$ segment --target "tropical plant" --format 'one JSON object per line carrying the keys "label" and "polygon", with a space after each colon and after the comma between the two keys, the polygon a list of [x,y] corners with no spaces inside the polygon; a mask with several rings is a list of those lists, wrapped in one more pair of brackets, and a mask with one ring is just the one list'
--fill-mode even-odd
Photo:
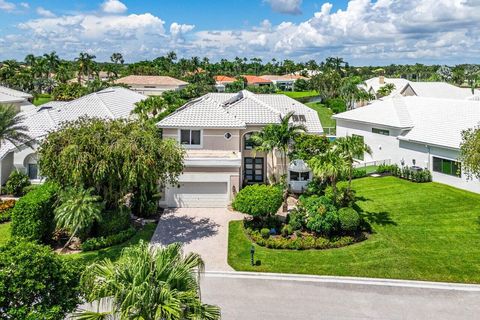
{"label": "tropical plant", "polygon": [[315,156],[311,158],[308,162],[309,167],[311,168],[314,175],[320,179],[328,181],[332,187],[333,192],[335,200],[337,197],[337,182],[341,176],[345,174],[349,169],[349,165],[344,156],[340,153],[338,148],[332,147],[325,152]]}
{"label": "tropical plant", "polygon": [[467,129],[462,132],[462,141],[460,147],[460,153],[459,160],[462,164],[462,173],[466,175],[469,179],[476,178],[480,178],[480,129],[477,128],[473,129]]}
{"label": "tropical plant", "polygon": [[17,147],[24,144],[31,146],[33,142],[31,137],[28,134],[28,128],[22,123],[24,119],[23,115],[19,115],[19,111],[17,111],[15,107],[11,105],[0,105],[0,146],[6,141],[10,142]]}
{"label": "tropical plant", "polygon": [[6,183],[5,188],[6,192],[15,196],[15,197],[19,197],[23,195],[24,195],[25,191],[24,190],[27,186],[31,185],[31,183],[28,176],[24,173],[17,170],[14,170],[10,175]]}
{"label": "tropical plant", "polygon": [[0,319],[47,319],[56,320],[65,319],[66,314],[73,311],[80,302],[79,295],[79,269],[70,261],[59,256],[50,247],[25,241],[11,241],[7,245],[0,247]]}
{"label": "tropical plant", "polygon": [[81,52],[77,58],[75,58],[75,60],[77,67],[77,80],[80,85],[82,81],[82,76],[87,76],[87,78],[92,74],[95,68],[95,63],[93,59],[96,59],[95,55],[92,55],[85,52]]}
{"label": "tropical plant", "polygon": [[353,177],[354,163],[357,162],[359,158],[363,158],[364,153],[371,155],[372,151],[370,147],[366,144],[364,142],[362,137],[357,135],[351,135],[353,136],[340,137],[335,140],[334,147],[339,149],[339,153],[343,156],[349,167],[348,170],[348,190],[351,190],[351,182]]}
{"label": "tropical plant", "polygon": [[394,84],[393,83],[389,83],[384,85],[377,90],[377,95],[380,97],[384,97],[390,95],[396,88]]}
{"label": "tropical plant", "polygon": [[[109,314],[118,315],[123,319],[139,319],[150,320],[173,319],[220,319],[220,309],[215,306],[202,303],[200,295],[199,277],[204,268],[204,264],[200,256],[194,253],[183,254],[181,245],[177,243],[163,247],[151,246],[147,243],[141,242],[140,244],[124,249],[118,261],[105,260],[94,264],[87,268],[82,278],[82,284],[85,289],[87,301],[93,301],[107,298],[112,301],[112,309]],[[106,317],[106,313],[97,314],[90,311],[87,315],[79,313],[80,319],[99,319],[99,316]]]}
{"label": "tropical plant", "polygon": [[306,161],[310,160],[314,156],[321,153],[325,152],[329,147],[330,143],[327,137],[325,136],[303,133],[293,138],[294,142],[290,151],[289,158],[293,160],[300,159]]}
{"label": "tropical plant", "polygon": [[94,222],[102,219],[101,214],[103,205],[100,201],[100,197],[92,195],[93,189],[69,188],[59,194],[58,200],[59,204],[54,210],[55,216],[56,228],[69,230],[70,234],[70,238],[65,244],[63,248],[66,248],[77,234],[84,232],[92,226]]}

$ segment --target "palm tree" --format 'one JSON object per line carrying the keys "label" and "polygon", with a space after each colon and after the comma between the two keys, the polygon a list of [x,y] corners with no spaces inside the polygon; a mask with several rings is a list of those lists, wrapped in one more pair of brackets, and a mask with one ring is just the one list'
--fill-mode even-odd
{"label": "palm tree", "polygon": [[388,83],[378,89],[377,91],[377,95],[380,97],[384,97],[390,95],[396,88],[394,84],[392,83]]}
{"label": "palm tree", "polygon": [[53,51],[49,54],[44,54],[43,56],[46,62],[47,70],[47,79],[49,79],[51,73],[56,73],[57,70],[60,64],[60,60],[58,56],[55,51]]}
{"label": "palm tree", "polygon": [[93,59],[97,58],[96,57],[95,55],[91,55],[87,53],[83,52],[79,53],[79,57],[75,58],[75,60],[77,64],[77,75],[78,83],[81,84],[82,76],[84,75],[88,77],[92,74],[94,67],[94,63]]}
{"label": "palm tree", "polygon": [[118,64],[118,63],[122,64],[124,63],[124,59],[122,54],[120,53],[113,53],[110,58],[110,59],[114,64]]}
{"label": "palm tree", "polygon": [[338,148],[340,153],[344,158],[349,166],[348,169],[348,186],[347,190],[350,192],[353,173],[353,164],[358,161],[357,159],[362,157],[364,153],[371,155],[372,151],[370,147],[366,144],[364,142],[362,137],[354,135],[350,136],[336,138],[334,148]]}
{"label": "palm tree", "polygon": [[95,221],[101,220],[101,213],[103,205],[100,201],[100,197],[91,194],[93,189],[86,190],[79,188],[71,188],[61,193],[59,197],[60,205],[54,210],[56,223],[58,228],[64,228],[70,230],[70,238],[62,248],[65,249],[77,233],[87,230]]}
{"label": "palm tree", "polygon": [[337,199],[337,183],[338,179],[348,171],[348,164],[344,157],[339,153],[339,148],[331,147],[325,152],[321,154],[315,156],[308,161],[308,164],[312,171],[314,175],[324,181],[329,181],[333,189],[334,199]]}
{"label": "palm tree", "polygon": [[0,105],[0,146],[6,141],[10,142],[17,147],[24,144],[31,146],[32,142],[32,138],[28,135],[28,128],[22,124],[24,117],[20,115],[14,106],[10,105]]}
{"label": "palm tree", "polygon": [[[139,319],[150,320],[173,319],[205,319],[209,320],[220,319],[220,309],[216,306],[201,303],[199,277],[204,268],[204,264],[200,256],[195,253],[183,254],[181,244],[176,243],[163,247],[152,246],[142,241],[137,245],[128,247],[121,253],[121,258],[114,262],[108,259],[94,264],[88,267],[82,278],[87,294],[87,301],[93,301],[108,298],[112,303],[110,314],[118,316],[122,319]],[[98,314],[89,311],[90,318],[82,313],[77,314],[83,319],[106,319],[106,313]]]}

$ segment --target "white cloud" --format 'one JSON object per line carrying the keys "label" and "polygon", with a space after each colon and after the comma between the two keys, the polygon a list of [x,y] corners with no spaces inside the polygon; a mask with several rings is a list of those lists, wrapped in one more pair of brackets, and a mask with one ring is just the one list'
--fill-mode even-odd
{"label": "white cloud", "polygon": [[173,41],[177,41],[182,40],[183,42],[183,35],[188,32],[194,29],[195,27],[194,25],[184,24],[180,24],[176,22],[173,22],[170,26],[170,34]]}
{"label": "white cloud", "polygon": [[301,14],[301,8],[302,0],[263,0],[269,4],[273,11],[281,13],[297,15],[295,14]]}
{"label": "white cloud", "polygon": [[9,11],[11,11],[15,9],[16,7],[14,3],[6,1],[7,0],[0,0],[0,10]]}
{"label": "white cloud", "polygon": [[120,14],[126,12],[127,8],[125,4],[118,0],[105,0],[101,6],[103,11],[103,12],[108,13]]}
{"label": "white cloud", "polygon": [[29,9],[30,7],[29,3],[25,2],[21,2],[20,5],[21,7],[25,9]]}
{"label": "white cloud", "polygon": [[52,18],[50,17],[55,17],[55,14],[53,12],[42,7],[38,7],[36,10],[37,14],[43,17]]}

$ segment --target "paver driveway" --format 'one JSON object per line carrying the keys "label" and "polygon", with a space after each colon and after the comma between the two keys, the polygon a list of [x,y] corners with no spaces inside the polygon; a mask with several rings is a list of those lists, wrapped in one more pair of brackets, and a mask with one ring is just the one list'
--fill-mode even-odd
{"label": "paver driveway", "polygon": [[174,209],[168,209],[161,218],[150,242],[155,245],[165,245],[176,242],[184,243],[184,253],[193,252],[200,254],[205,263],[206,270],[221,271],[229,271],[234,270],[227,264],[228,236],[228,225],[229,221],[242,219],[244,215],[237,213],[231,212],[223,208],[178,208]]}

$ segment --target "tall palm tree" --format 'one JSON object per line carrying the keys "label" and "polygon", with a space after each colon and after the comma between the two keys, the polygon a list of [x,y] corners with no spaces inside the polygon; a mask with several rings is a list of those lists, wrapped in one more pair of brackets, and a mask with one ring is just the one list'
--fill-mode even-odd
{"label": "tall palm tree", "polygon": [[[151,246],[142,241],[137,245],[124,249],[119,260],[113,262],[109,259],[98,262],[88,267],[82,278],[82,282],[85,286],[88,301],[93,301],[108,297],[112,303],[113,307],[110,313],[117,315],[122,319],[160,320],[165,319],[204,319],[211,320],[220,319],[220,309],[216,306],[201,303],[199,277],[204,268],[204,264],[200,256],[195,253],[183,254],[181,245],[176,243],[163,247]],[[89,311],[90,318],[80,312],[81,319],[98,319],[100,315],[106,320],[106,313],[96,315]]]}
{"label": "tall palm tree", "polygon": [[64,228],[70,230],[70,238],[63,247],[66,248],[76,234],[86,230],[96,221],[101,220],[101,213],[103,205],[99,202],[101,197],[92,195],[92,189],[85,190],[80,188],[71,188],[61,193],[59,197],[60,205],[54,210],[56,223],[58,228]]}
{"label": "tall palm tree", "polygon": [[55,51],[52,51],[52,52],[48,54],[44,54],[43,56],[46,62],[47,70],[47,79],[49,79],[51,74],[56,72],[60,64],[60,60],[58,56]]}
{"label": "tall palm tree", "polygon": [[348,165],[348,190],[351,190],[351,185],[353,173],[353,166],[355,162],[358,162],[358,158],[365,153],[371,155],[372,151],[370,147],[366,144],[364,142],[362,137],[354,135],[350,136],[336,138],[334,148],[338,148],[340,153],[346,161]]}
{"label": "tall palm tree", "polygon": [[24,117],[20,115],[14,106],[10,105],[0,105],[0,146],[6,141],[10,142],[17,147],[24,143],[29,146],[33,143],[32,139],[28,134],[28,129],[23,123]]}
{"label": "tall palm tree", "polygon": [[339,148],[331,147],[325,152],[321,154],[315,156],[308,161],[308,164],[311,169],[313,174],[317,177],[324,181],[329,181],[332,187],[334,195],[334,199],[337,199],[337,183],[338,179],[348,171],[348,164],[345,158],[339,153]]}
{"label": "tall palm tree", "polygon": [[80,52],[79,57],[75,58],[75,60],[77,64],[77,79],[79,84],[81,84],[82,76],[87,76],[87,77],[91,75],[94,69],[94,63],[93,59],[97,58],[96,57],[95,55],[91,55],[85,52]]}

